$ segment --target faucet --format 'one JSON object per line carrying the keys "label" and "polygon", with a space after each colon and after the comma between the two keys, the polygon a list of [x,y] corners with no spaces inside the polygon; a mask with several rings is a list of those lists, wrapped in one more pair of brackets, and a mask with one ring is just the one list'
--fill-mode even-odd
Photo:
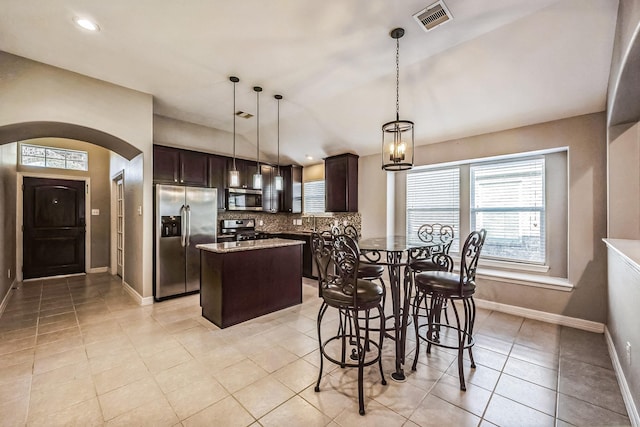
{"label": "faucet", "polygon": [[311,215],[312,229],[313,232],[316,232],[317,230],[316,216],[315,215]]}

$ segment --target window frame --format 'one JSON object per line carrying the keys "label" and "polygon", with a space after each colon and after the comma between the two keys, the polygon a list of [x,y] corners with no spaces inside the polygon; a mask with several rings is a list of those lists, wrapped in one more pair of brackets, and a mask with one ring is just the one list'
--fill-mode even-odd
{"label": "window frame", "polygon": [[[44,146],[27,143],[20,143],[19,156],[20,165],[26,167],[44,168],[51,169],[58,169],[70,171],[76,171],[87,172],[89,164],[89,155],[88,151],[63,148],[51,146]],[[64,167],[49,165],[47,161],[51,157],[47,155],[48,151],[57,152],[60,157],[59,160],[64,162]],[[28,155],[23,152],[23,147],[27,147],[44,150],[44,156]],[[43,159],[44,165],[24,163],[24,157],[30,158]],[[84,167],[82,168],[78,168],[68,167],[68,163],[72,161],[82,163]],[[68,158],[70,154],[76,154],[79,153],[83,155],[84,159],[78,160]]]}
{"label": "window frame", "polygon": [[[478,217],[474,218],[475,214],[481,212],[532,212],[538,212],[540,222],[539,226],[541,231],[542,239],[542,260],[535,260],[487,254],[487,250],[483,250],[483,258],[489,260],[508,263],[516,263],[536,266],[547,265],[547,259],[548,255],[547,248],[548,238],[546,226],[547,221],[546,202],[547,197],[546,188],[546,167],[545,156],[526,156],[496,161],[491,161],[475,162],[469,163],[469,221],[471,229],[480,228],[475,225]],[[501,165],[512,165],[516,163],[536,162],[541,160],[541,167],[542,173],[541,182],[541,187],[542,201],[540,206],[527,207],[523,206],[515,207],[487,208],[478,208],[474,207],[475,195],[475,187],[474,168],[491,167],[495,167]]]}
{"label": "window frame", "polygon": [[[319,179],[321,180],[316,180],[303,182],[303,202],[302,215],[322,215],[326,214],[326,201],[325,203],[326,184],[324,179]],[[308,211],[307,206],[312,203],[308,203],[308,197],[313,197],[311,196],[315,197],[311,200],[316,200],[317,204],[320,200],[322,204],[322,211]],[[322,191],[321,197],[315,194],[309,194],[311,189],[309,189],[308,185],[317,185],[321,183]]]}
{"label": "window frame", "polygon": [[[470,231],[470,174],[469,169],[471,164],[495,162],[507,160],[520,160],[542,155],[545,159],[545,179],[555,185],[545,185],[545,220],[547,225],[545,232],[545,264],[540,264],[490,259],[485,255],[481,257],[483,266],[505,271],[519,271],[558,277],[567,277],[568,271],[568,239],[569,229],[568,225],[569,199],[569,147],[563,146],[548,149],[506,154],[469,159],[464,159],[418,166],[414,167],[413,171],[419,171],[449,167],[459,167],[461,172],[460,219],[460,232],[455,238],[459,240],[460,246]],[[451,254],[455,259],[460,255],[452,250]],[[409,172],[405,174],[405,189],[406,187],[406,178]],[[407,205],[405,200],[405,210]],[[405,221],[407,220],[405,211]]]}

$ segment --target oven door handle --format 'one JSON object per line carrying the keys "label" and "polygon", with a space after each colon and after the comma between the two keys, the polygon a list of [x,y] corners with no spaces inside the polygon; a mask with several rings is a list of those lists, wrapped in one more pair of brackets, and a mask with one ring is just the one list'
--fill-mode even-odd
{"label": "oven door handle", "polygon": [[187,225],[186,214],[186,209],[184,205],[180,208],[181,224],[182,224],[181,229],[181,246],[184,247],[186,246],[186,229]]}

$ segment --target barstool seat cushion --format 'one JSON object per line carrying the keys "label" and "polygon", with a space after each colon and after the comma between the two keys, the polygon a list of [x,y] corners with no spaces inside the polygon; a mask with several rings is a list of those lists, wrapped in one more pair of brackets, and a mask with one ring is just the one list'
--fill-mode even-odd
{"label": "barstool seat cushion", "polygon": [[432,260],[428,259],[430,260],[416,260],[410,263],[410,268],[414,271],[418,272],[425,271],[431,271],[440,270],[441,268],[435,264]]}
{"label": "barstool seat cushion", "polygon": [[[365,306],[379,301],[384,293],[383,288],[380,284],[364,280],[358,279],[357,288],[357,302],[359,306]],[[353,306],[353,296],[344,293],[340,287],[334,285],[330,285],[322,291],[322,296],[326,303],[333,306],[344,307]]]}
{"label": "barstool seat cushion", "polygon": [[367,264],[360,263],[358,269],[358,278],[377,278],[383,275],[384,271],[384,267],[379,265]]}
{"label": "barstool seat cushion", "polygon": [[430,271],[416,274],[415,281],[416,287],[423,292],[432,293],[436,293],[448,295],[456,295],[462,297],[468,296],[474,294],[476,286],[475,281],[470,281],[463,284],[462,291],[462,295],[460,295],[460,277],[458,273],[454,273],[441,271]]}

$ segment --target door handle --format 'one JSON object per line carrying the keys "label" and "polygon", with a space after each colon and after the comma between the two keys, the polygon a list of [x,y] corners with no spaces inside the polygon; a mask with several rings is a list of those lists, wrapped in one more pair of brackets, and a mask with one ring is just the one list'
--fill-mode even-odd
{"label": "door handle", "polygon": [[191,224],[191,210],[189,205],[186,206],[187,223],[186,242],[186,246],[190,246]]}
{"label": "door handle", "polygon": [[181,224],[181,246],[185,248],[186,242],[186,221],[187,223],[186,214],[186,209],[184,205],[180,208]]}

